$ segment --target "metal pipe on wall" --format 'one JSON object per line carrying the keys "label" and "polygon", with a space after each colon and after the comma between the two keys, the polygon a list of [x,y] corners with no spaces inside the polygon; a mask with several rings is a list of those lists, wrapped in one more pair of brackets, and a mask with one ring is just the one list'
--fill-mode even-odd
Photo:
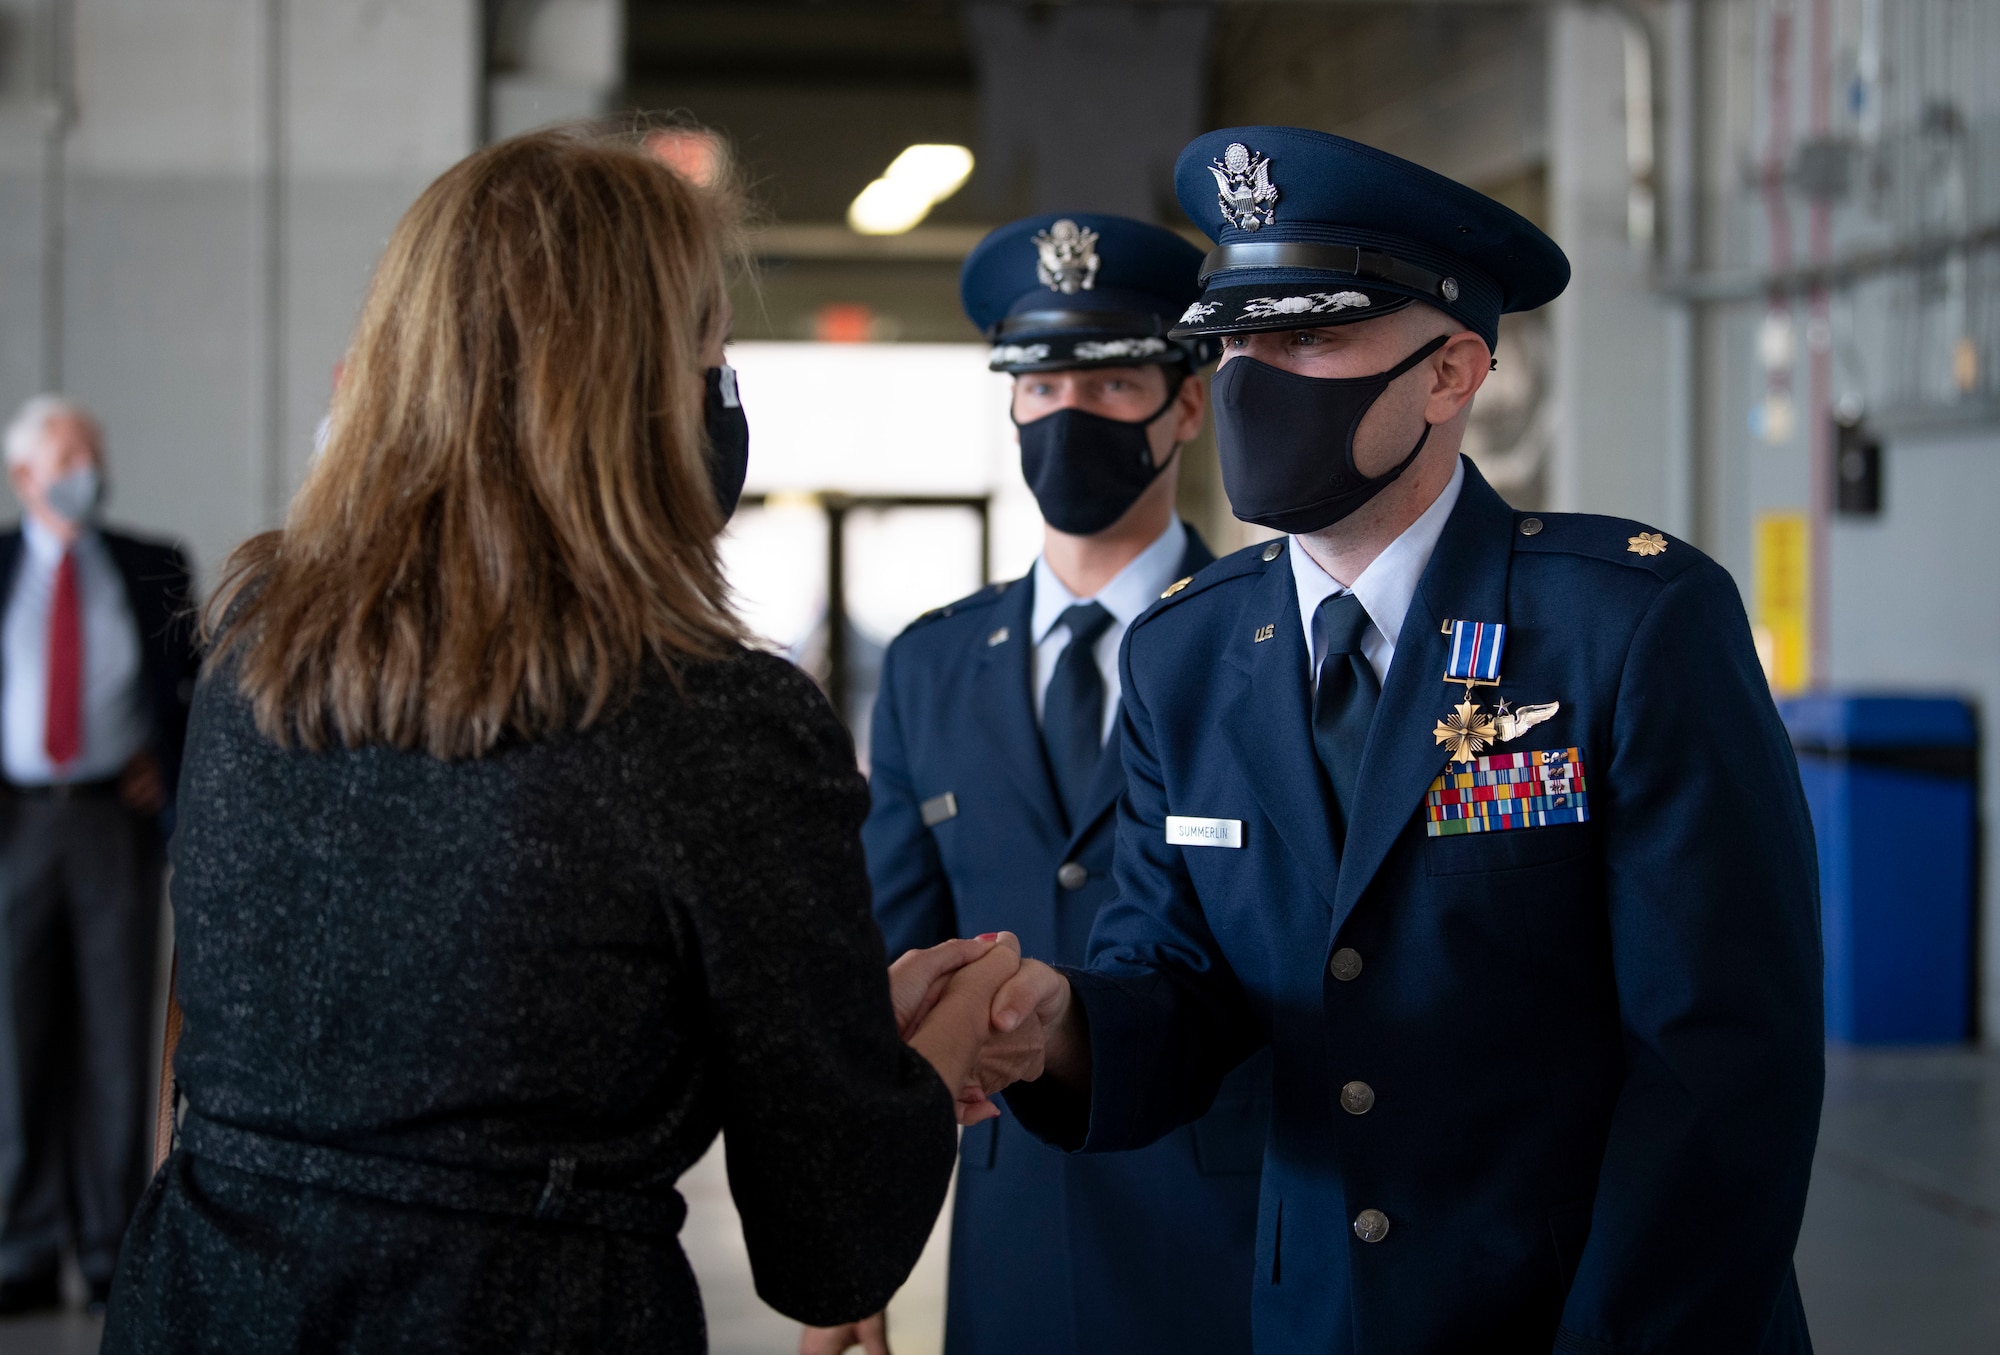
{"label": "metal pipe on wall", "polygon": [[64,378],[65,310],[67,139],[75,121],[73,23],[73,0],[44,0],[41,18],[43,136],[41,202],[40,315],[40,388],[47,393],[61,390]]}

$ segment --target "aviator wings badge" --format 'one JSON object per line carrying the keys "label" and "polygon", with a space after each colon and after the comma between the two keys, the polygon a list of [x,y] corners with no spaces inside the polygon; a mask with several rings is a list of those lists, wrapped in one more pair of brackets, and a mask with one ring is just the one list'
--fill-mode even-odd
{"label": "aviator wings badge", "polygon": [[1226,223],[1244,231],[1253,232],[1273,222],[1280,190],[1271,182],[1270,157],[1257,155],[1242,143],[1230,143],[1219,160],[1212,162],[1210,169],[1219,189],[1219,206]]}
{"label": "aviator wings badge", "polygon": [[1498,685],[1507,626],[1501,623],[1451,621],[1444,628],[1451,638],[1444,681],[1465,684],[1465,699],[1433,727],[1434,742],[1450,749],[1450,762],[1470,763],[1485,749],[1510,740],[1553,717],[1561,709],[1558,701],[1510,709],[1505,699],[1498,702],[1496,712],[1488,715],[1471,698],[1473,687]]}
{"label": "aviator wings badge", "polygon": [[1044,286],[1065,295],[1092,290],[1101,261],[1096,251],[1099,233],[1064,217],[1032,238],[1038,252],[1037,277]]}

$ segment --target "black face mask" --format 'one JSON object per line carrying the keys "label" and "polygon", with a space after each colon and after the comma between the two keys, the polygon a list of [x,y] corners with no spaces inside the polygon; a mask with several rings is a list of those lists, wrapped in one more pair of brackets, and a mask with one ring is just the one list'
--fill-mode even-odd
{"label": "black face mask", "polygon": [[1449,336],[1440,336],[1388,371],[1360,378],[1311,378],[1240,356],[1223,365],[1212,381],[1218,448],[1225,489],[1236,517],[1289,534],[1313,533],[1345,518],[1386,488],[1414,462],[1428,440],[1429,424],[1407,457],[1384,474],[1371,478],[1357,470],[1353,441],[1364,415],[1390,383],[1442,348]]}
{"label": "black face mask", "polygon": [[706,370],[705,424],[708,447],[708,467],[718,507],[725,522],[734,515],[747,474],[749,435],[747,421],[738,396],[735,369],[726,365]]}
{"label": "black face mask", "polygon": [[1156,465],[1146,430],[1174,403],[1182,378],[1172,378],[1167,400],[1151,415],[1137,422],[1117,420],[1069,407],[1024,424],[1017,421],[1023,473],[1049,526],[1067,534],[1085,536],[1106,530],[1124,514],[1173,459]]}

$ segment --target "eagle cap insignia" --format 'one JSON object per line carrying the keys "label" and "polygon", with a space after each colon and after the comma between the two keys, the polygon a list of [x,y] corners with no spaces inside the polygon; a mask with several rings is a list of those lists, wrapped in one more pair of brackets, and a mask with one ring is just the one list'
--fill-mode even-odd
{"label": "eagle cap insignia", "polygon": [[1257,155],[1242,143],[1231,143],[1210,168],[1219,189],[1219,206],[1226,223],[1239,229],[1252,232],[1273,223],[1280,190],[1271,182],[1270,157]]}
{"label": "eagle cap insignia", "polygon": [[1101,261],[1096,249],[1099,233],[1064,217],[1033,237],[1038,255],[1036,271],[1038,280],[1046,287],[1065,295],[1092,289]]}

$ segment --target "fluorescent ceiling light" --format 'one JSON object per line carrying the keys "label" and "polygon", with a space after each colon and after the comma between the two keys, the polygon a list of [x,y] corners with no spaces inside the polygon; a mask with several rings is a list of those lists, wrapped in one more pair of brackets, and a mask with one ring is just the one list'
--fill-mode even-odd
{"label": "fluorescent ceiling light", "polygon": [[973,170],[974,157],[966,147],[942,144],[910,145],[894,159],[883,175],[869,184],[850,205],[847,224],[859,234],[888,235],[905,233],[922,221],[933,207],[959,190]]}

